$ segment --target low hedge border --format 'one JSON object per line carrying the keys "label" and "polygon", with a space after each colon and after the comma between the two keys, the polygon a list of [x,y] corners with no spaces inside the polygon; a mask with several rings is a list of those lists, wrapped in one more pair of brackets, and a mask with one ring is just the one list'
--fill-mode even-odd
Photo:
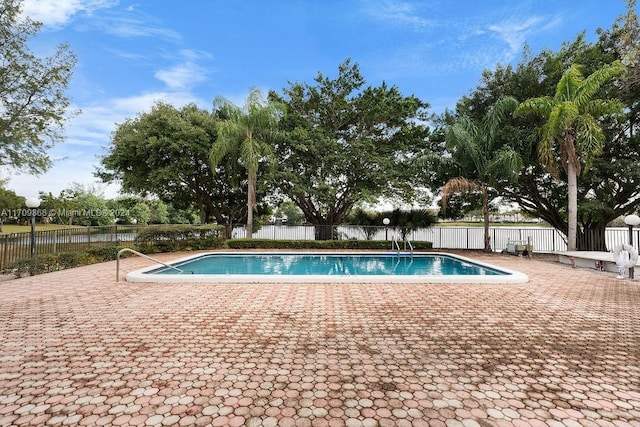
{"label": "low hedge border", "polygon": [[116,260],[116,254],[123,247],[117,246],[104,246],[106,247],[92,248],[82,252],[66,252],[46,254],[40,254],[30,258],[19,259],[10,264],[4,273],[7,274],[12,274],[17,277],[31,276],[86,265],[112,260]]}
{"label": "low hedge border", "polygon": [[[227,241],[227,247],[231,249],[355,249],[364,250],[368,249],[373,250],[391,250],[391,242],[382,240],[282,240],[260,239],[235,239]],[[411,243],[414,249],[419,250],[429,250],[433,247],[432,242],[424,241],[412,241]]]}

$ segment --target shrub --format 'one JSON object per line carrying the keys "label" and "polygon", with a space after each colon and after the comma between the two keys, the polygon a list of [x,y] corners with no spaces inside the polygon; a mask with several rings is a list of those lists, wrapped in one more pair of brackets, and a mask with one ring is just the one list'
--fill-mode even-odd
{"label": "shrub", "polygon": [[30,258],[19,259],[9,264],[5,269],[4,273],[12,273],[19,278],[28,275],[36,275],[66,269],[111,260],[115,260],[118,252],[123,247],[112,245],[114,246],[108,246],[91,248],[83,252],[66,252],[46,254],[40,254]]}
{"label": "shrub", "polygon": [[57,266],[56,270],[58,270],[75,267],[92,263],[92,258],[90,254],[86,252],[66,252],[58,254],[56,262],[57,262]]}
{"label": "shrub", "polygon": [[37,255],[31,258],[20,259],[15,261],[9,266],[9,270],[13,272],[18,278],[27,275],[34,275],[46,273],[58,270],[58,254],[44,254],[42,255]]}
{"label": "shrub", "polygon": [[[227,247],[234,249],[352,249],[367,250],[378,249],[380,250],[391,249],[391,242],[379,240],[281,240],[259,239],[235,239],[227,241]],[[432,242],[420,241],[412,241],[413,249],[432,249]],[[402,242],[400,244],[402,248]]]}
{"label": "shrub", "polygon": [[96,261],[94,262],[102,262],[114,260],[117,258],[117,253],[124,247],[117,245],[112,245],[108,246],[93,247],[86,250],[86,253]]}

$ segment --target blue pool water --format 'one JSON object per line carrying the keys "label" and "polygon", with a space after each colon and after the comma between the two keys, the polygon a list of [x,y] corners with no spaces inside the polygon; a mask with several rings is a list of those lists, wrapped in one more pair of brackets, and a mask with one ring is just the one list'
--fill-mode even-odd
{"label": "blue pool water", "polygon": [[418,255],[400,254],[363,254],[357,255],[341,254],[273,254],[208,254],[172,264],[184,272],[181,272],[165,267],[158,268],[145,272],[146,274],[179,275],[185,274],[206,275],[285,275],[308,276],[445,276],[452,275],[483,276],[507,275],[511,273],[484,265],[477,264],[468,260],[444,254],[422,254]]}

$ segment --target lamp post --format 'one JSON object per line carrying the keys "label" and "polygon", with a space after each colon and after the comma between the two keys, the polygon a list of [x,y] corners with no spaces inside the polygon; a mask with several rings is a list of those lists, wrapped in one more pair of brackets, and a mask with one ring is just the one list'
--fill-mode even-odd
{"label": "lamp post", "polygon": [[390,219],[385,217],[382,221],[385,227],[385,240],[388,240],[388,226],[390,222]]}
{"label": "lamp post", "polygon": [[40,200],[36,198],[30,198],[26,200],[26,205],[31,211],[31,242],[30,249],[31,257],[35,256],[35,222],[36,210],[40,205]]}
{"label": "lamp post", "polygon": [[[629,245],[633,248],[633,227],[640,224],[640,216],[633,214],[625,216],[624,221],[626,225],[627,223],[628,229],[628,233]],[[629,267],[629,278],[632,279],[634,278],[634,267]]]}

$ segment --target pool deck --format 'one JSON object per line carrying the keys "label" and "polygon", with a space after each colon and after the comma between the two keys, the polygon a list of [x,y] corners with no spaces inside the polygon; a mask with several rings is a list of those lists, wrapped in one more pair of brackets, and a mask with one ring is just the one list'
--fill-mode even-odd
{"label": "pool deck", "polygon": [[[528,274],[528,284],[333,284],[133,283],[115,280],[115,261],[0,283],[0,425],[241,426],[640,426],[640,280],[618,280],[615,273],[565,265],[550,257],[530,259],[505,255],[459,252],[470,258]],[[140,257],[121,260],[122,274],[151,265]],[[164,262],[187,254],[159,254]]]}

